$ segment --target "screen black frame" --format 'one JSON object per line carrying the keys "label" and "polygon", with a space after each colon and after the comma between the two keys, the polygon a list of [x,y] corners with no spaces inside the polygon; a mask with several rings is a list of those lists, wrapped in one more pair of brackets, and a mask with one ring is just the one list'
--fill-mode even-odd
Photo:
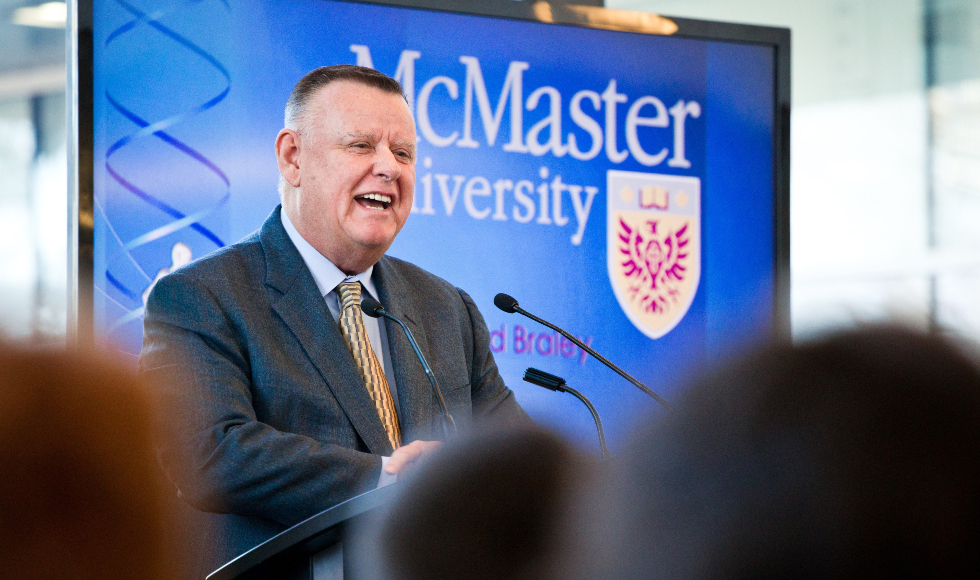
{"label": "screen black frame", "polygon": [[[78,346],[94,346],[97,341],[94,328],[94,185],[93,0],[76,0],[69,4],[69,104],[69,234],[68,343]],[[775,338],[787,340],[791,337],[790,308],[790,188],[791,32],[784,28],[659,16],[658,22],[668,21],[677,27],[669,36],[770,46],[774,50],[773,157],[774,294],[773,323]],[[663,33],[650,26],[650,14],[601,8],[602,0],[582,0],[574,4],[505,0],[340,0],[355,3],[375,4],[474,15],[651,34]],[[617,18],[601,18],[600,12]]]}

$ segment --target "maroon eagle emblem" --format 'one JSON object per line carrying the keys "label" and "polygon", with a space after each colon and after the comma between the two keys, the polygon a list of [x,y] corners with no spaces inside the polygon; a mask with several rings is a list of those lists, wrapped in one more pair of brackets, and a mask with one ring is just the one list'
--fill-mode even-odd
{"label": "maroon eagle emblem", "polygon": [[645,312],[654,313],[665,313],[677,302],[681,283],[685,279],[688,254],[685,248],[689,245],[688,223],[684,223],[679,228],[671,229],[662,220],[650,219],[631,226],[620,217],[618,232],[621,274],[628,280],[627,292],[631,300]]}

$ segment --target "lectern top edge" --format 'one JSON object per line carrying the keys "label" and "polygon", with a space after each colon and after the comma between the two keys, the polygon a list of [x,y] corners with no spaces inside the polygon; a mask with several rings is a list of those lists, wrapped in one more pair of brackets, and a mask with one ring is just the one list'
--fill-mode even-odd
{"label": "lectern top edge", "polygon": [[301,549],[305,543],[312,541],[321,535],[357,516],[370,511],[392,501],[399,491],[400,487],[394,484],[364,493],[321,512],[297,524],[242,554],[207,576],[207,580],[231,580],[289,550]]}

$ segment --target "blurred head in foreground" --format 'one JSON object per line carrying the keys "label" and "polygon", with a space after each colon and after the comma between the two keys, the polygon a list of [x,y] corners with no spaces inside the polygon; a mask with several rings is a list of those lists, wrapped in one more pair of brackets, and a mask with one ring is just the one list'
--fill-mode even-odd
{"label": "blurred head in foreground", "polygon": [[511,580],[539,578],[553,555],[556,530],[573,473],[579,468],[580,457],[556,436],[541,430],[524,429],[513,431],[493,431],[444,449],[411,478],[384,523],[380,538],[388,580]]}
{"label": "blurred head in foreground", "polygon": [[671,415],[639,437],[625,457],[611,506],[598,518],[605,523],[604,541],[581,556],[603,562],[593,573],[600,578],[719,579],[798,578],[891,578],[980,577],[980,375],[971,361],[943,340],[893,328],[859,330],[799,346],[774,346],[701,380]]}
{"label": "blurred head in foreground", "polygon": [[140,388],[129,374],[86,356],[29,352],[0,349],[0,567],[3,577],[25,579],[81,579],[163,578],[164,541],[159,502],[158,478],[150,443],[150,411]]}

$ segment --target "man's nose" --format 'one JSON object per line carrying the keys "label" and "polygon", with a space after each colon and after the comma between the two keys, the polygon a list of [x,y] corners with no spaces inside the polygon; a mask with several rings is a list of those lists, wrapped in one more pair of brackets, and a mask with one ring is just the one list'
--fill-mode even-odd
{"label": "man's nose", "polygon": [[377,155],[374,166],[374,174],[379,177],[383,178],[387,181],[396,181],[400,175],[402,170],[401,166],[396,158],[394,153],[388,148],[381,147],[377,149]]}

